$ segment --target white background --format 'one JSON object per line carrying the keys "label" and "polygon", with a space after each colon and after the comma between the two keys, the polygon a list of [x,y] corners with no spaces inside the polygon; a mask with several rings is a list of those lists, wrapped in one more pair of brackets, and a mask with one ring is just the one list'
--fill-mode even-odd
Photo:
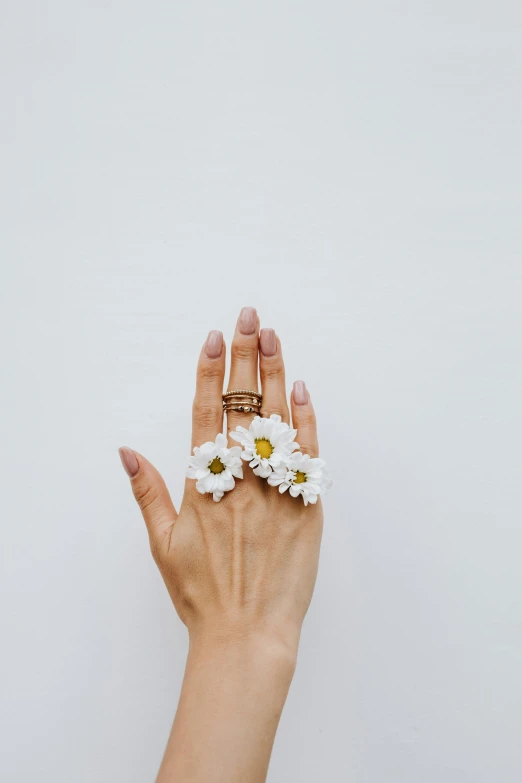
{"label": "white background", "polygon": [[298,668],[277,737],[269,783],[519,783],[522,778],[521,373],[521,5],[513,2],[279,2],[97,1],[82,3],[3,0],[0,13],[1,146],[1,387],[2,713],[0,774],[5,783],[144,783],[155,775],[176,706],[187,641],[150,556],[145,531],[116,452],[121,443],[139,449],[163,471],[178,504],[189,443],[189,416],[197,353],[210,328],[222,328],[229,339],[241,305],[257,306],[264,326],[274,326],[282,338],[290,380],[305,378],[319,414],[323,454],[333,468],[337,484],[326,502],[326,524],[319,581],[303,634]]}

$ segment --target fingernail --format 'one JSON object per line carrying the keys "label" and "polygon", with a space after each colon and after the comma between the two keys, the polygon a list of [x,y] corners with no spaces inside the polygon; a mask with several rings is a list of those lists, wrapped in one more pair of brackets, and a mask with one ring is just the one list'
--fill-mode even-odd
{"label": "fingernail", "polygon": [[302,405],[308,403],[308,394],[305,383],[302,381],[295,381],[293,387],[293,394],[294,402],[298,405]]}
{"label": "fingernail", "polygon": [[221,331],[215,330],[210,331],[205,344],[205,352],[208,358],[217,358],[221,355],[222,351],[223,343],[223,335]]}
{"label": "fingernail", "polygon": [[261,351],[264,355],[268,357],[272,356],[276,354],[277,348],[276,335],[274,330],[270,328],[263,328],[260,333],[260,345]]}
{"label": "fingernail", "polygon": [[257,313],[254,307],[243,307],[238,320],[238,328],[239,332],[245,335],[253,334],[257,325]]}
{"label": "fingernail", "polygon": [[139,464],[135,454],[130,448],[126,447],[122,447],[119,449],[119,453],[122,464],[128,476],[132,478],[136,476],[139,470]]}

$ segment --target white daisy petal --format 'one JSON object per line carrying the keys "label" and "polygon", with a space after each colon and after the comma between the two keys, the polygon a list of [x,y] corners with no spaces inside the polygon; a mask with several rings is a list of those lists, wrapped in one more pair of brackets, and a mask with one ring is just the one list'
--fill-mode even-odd
{"label": "white daisy petal", "polygon": [[[214,442],[209,441],[194,449],[194,454],[188,459],[187,477],[196,480],[196,490],[202,494],[212,494],[214,501],[219,502],[226,492],[232,490],[235,485],[235,478],[243,479],[241,456],[242,451],[241,446],[227,447],[227,438],[225,434],[219,433]],[[244,433],[237,433],[241,438],[249,431],[245,430]]]}
{"label": "white daisy petal", "polygon": [[227,447],[227,437],[222,433],[220,433],[216,436],[215,445],[218,449],[222,449]]}
{"label": "white daisy petal", "polygon": [[330,490],[333,484],[333,482],[332,478],[328,475],[324,475],[323,477],[323,481],[321,487],[321,494],[324,495]]}
{"label": "white daisy petal", "polygon": [[210,442],[206,442],[199,447],[199,451],[201,454],[210,455],[215,453],[216,451],[216,443],[209,441]]}
{"label": "white daisy petal", "polygon": [[206,494],[207,490],[202,481],[203,480],[200,480],[196,482],[196,490],[201,494]]}
{"label": "white daisy petal", "polygon": [[254,474],[259,476],[262,478],[268,478],[270,475],[272,471],[270,466],[266,467],[261,466],[263,465],[259,465],[253,469]]}
{"label": "white daisy petal", "polygon": [[271,456],[269,461],[272,466],[272,472],[268,478],[268,483],[273,486],[277,486],[281,494],[288,489],[292,497],[302,497],[304,505],[317,503],[318,497],[324,494],[331,487],[332,483],[324,460],[311,457],[298,451],[294,451],[286,454],[279,454],[275,457]]}
{"label": "white daisy petal", "polygon": [[213,492],[216,486],[215,474],[209,472],[204,478],[200,480],[201,485],[205,488],[208,493]]}
{"label": "white daisy petal", "polygon": [[198,468],[203,468],[207,467],[209,461],[205,453],[202,453],[200,449],[196,448],[194,451],[194,456],[189,458],[189,464],[194,466]]}
{"label": "white daisy petal", "polygon": [[307,491],[311,492],[318,495],[321,491],[321,487],[319,484],[309,483],[311,482],[306,482],[307,486]]}
{"label": "white daisy petal", "polygon": [[276,426],[275,422],[271,419],[263,419],[262,436],[272,442],[275,440],[275,433],[274,431]]}
{"label": "white daisy petal", "polygon": [[325,493],[330,487],[332,482],[326,470],[326,461],[299,452],[299,444],[294,440],[298,432],[283,421],[278,414],[273,414],[268,418],[254,417],[248,429],[238,426],[230,436],[241,445],[240,457],[245,460],[256,475],[267,479],[269,484],[278,488],[279,492],[283,493],[288,490],[293,497],[302,497],[305,505],[316,503],[318,496]]}

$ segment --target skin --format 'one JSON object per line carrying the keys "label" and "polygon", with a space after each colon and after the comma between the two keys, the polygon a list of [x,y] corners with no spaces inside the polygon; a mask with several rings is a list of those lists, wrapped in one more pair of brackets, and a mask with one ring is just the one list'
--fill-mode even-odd
{"label": "skin", "polygon": [[[322,526],[322,504],[304,506],[302,499],[280,494],[243,463],[244,478],[217,503],[196,491],[195,481],[187,479],[181,508],[177,513],[161,475],[143,456],[125,447],[119,451],[149,533],[151,550],[180,619],[188,628],[190,644],[180,701],[156,783],[261,783],[265,781],[274,738],[295,668],[301,628],[316,581]],[[288,407],[281,344],[272,329],[259,330],[259,319],[254,308],[242,308],[231,346],[231,366],[228,389],[258,389],[258,373],[263,395],[262,414],[278,413],[296,428],[301,451],[318,457],[315,414],[304,382],[295,382]],[[200,354],[192,416],[192,447],[213,439],[223,430],[222,395],[225,376],[225,345],[220,332],[212,331]],[[247,427],[253,415],[235,412],[228,415],[227,432],[240,424]]]}

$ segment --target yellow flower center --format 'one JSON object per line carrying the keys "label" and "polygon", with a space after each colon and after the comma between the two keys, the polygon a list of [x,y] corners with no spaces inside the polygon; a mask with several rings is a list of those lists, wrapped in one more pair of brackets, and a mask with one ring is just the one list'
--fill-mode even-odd
{"label": "yellow flower center", "polygon": [[295,476],[294,483],[300,484],[306,482],[306,475],[304,472],[297,470]]}
{"label": "yellow flower center", "polygon": [[218,474],[224,471],[225,470],[225,466],[224,465],[218,457],[215,457],[209,465],[209,470],[214,474]]}
{"label": "yellow flower center", "polygon": [[273,452],[273,447],[269,440],[262,438],[255,441],[257,453],[260,457],[265,459],[269,459]]}

